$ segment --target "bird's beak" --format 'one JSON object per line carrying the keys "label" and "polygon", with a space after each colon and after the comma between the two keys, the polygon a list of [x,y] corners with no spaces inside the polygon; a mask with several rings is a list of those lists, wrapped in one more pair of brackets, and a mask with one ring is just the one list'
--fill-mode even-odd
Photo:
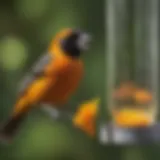
{"label": "bird's beak", "polygon": [[78,41],[78,45],[81,50],[88,50],[89,49],[92,38],[90,34],[86,33],[82,33],[79,38]]}

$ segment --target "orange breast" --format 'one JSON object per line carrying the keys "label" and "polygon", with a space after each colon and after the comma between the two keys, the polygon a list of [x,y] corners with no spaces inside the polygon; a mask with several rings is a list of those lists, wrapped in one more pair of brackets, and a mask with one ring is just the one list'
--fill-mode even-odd
{"label": "orange breast", "polygon": [[55,104],[53,105],[59,104],[63,104],[67,102],[72,94],[73,94],[79,85],[79,83],[82,77],[83,72],[83,68],[81,63],[75,62],[71,63],[69,63],[65,66],[63,71],[56,82],[52,87],[50,87],[48,94],[45,96],[44,101],[46,103]]}

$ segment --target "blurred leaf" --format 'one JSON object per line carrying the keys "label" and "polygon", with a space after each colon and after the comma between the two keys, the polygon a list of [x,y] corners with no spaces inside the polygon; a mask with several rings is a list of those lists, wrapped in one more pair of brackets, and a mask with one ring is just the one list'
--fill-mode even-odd
{"label": "blurred leaf", "polygon": [[1,40],[0,45],[1,51],[1,55],[0,55],[2,63],[2,67],[7,70],[16,70],[22,67],[25,63],[26,57],[27,59],[28,49],[26,45],[23,40],[17,38],[15,37],[9,36]]}

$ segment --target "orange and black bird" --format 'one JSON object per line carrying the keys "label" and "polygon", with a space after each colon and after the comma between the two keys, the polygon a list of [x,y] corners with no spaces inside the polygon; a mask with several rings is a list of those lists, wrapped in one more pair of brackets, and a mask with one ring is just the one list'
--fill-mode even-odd
{"label": "orange and black bird", "polygon": [[36,106],[42,106],[39,104],[45,104],[50,105],[57,108],[63,108],[77,88],[81,79],[83,76],[84,69],[83,68],[83,63],[81,59],[81,54],[88,49],[90,41],[90,35],[87,33],[80,30],[72,29],[65,29],[58,33],[55,37],[51,43],[48,49],[47,53],[41,56],[39,60],[33,66],[28,74],[24,78],[21,83],[17,99],[12,112],[6,124],[1,128],[0,135],[1,140],[10,141],[14,136],[21,123],[24,119],[28,113],[30,111]]}

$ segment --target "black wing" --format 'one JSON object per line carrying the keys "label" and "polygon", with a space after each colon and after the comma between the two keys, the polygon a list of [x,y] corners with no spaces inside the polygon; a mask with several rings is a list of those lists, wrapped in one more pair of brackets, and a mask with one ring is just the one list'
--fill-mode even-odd
{"label": "black wing", "polygon": [[18,93],[20,95],[24,94],[24,93],[29,86],[38,78],[42,76],[43,76],[45,67],[47,65],[51,62],[52,58],[53,57],[49,54],[46,54],[41,57],[40,58],[31,69],[31,71],[27,74],[25,75],[20,84],[20,87]]}

